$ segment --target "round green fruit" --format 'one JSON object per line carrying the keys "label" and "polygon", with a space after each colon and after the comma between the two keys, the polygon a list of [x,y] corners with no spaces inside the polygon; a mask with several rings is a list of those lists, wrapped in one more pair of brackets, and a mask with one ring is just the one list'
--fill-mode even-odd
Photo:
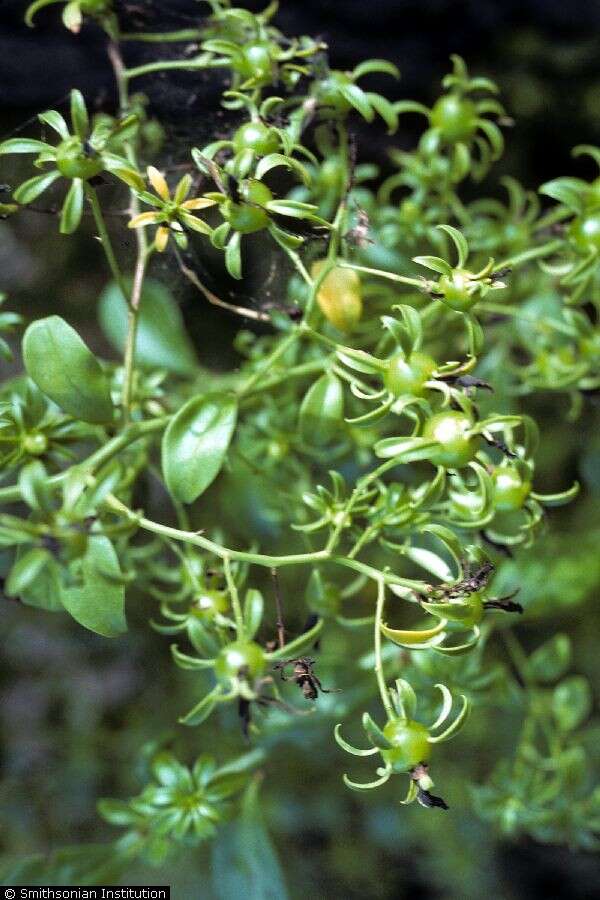
{"label": "round green fruit", "polygon": [[432,108],[430,116],[431,125],[438,130],[441,137],[445,142],[452,143],[468,140],[473,137],[477,129],[477,111],[473,101],[451,94],[439,99]]}
{"label": "round green fruit", "polygon": [[474,286],[471,273],[458,269],[454,269],[451,275],[442,275],[438,281],[438,289],[442,295],[441,298],[445,304],[456,311],[463,312],[467,312],[475,305],[479,298],[478,292],[472,289]]}
{"label": "round green fruit", "polygon": [[59,171],[64,177],[72,179],[78,178],[87,180],[99,174],[105,167],[100,156],[86,154],[81,141],[76,135],[58,144],[56,156],[56,164]]}
{"label": "round green fruit", "polygon": [[269,223],[268,212],[262,207],[274,198],[268,187],[261,182],[254,179],[243,181],[240,190],[242,201],[237,203],[229,199],[222,207],[222,212],[224,216],[235,230],[242,234],[250,234],[264,229]]}
{"label": "round green fruit", "polygon": [[387,369],[384,375],[384,384],[389,391],[396,396],[409,395],[422,398],[426,390],[425,385],[431,378],[436,366],[435,361],[427,355],[419,352],[414,352],[407,358],[401,350],[388,360]]}
{"label": "round green fruit", "polygon": [[582,250],[590,252],[600,250],[600,210],[595,210],[575,219],[569,227],[569,236],[574,243]]}
{"label": "round green fruit", "polygon": [[426,422],[423,432],[423,437],[438,442],[440,448],[430,457],[432,464],[452,468],[460,468],[466,466],[474,457],[475,449],[470,431],[472,427],[470,419],[463,413],[456,411],[449,411],[435,415]]}
{"label": "round green fruit", "polygon": [[428,761],[431,753],[431,745],[428,740],[429,733],[426,727],[414,720],[397,718],[388,722],[382,732],[393,748],[381,750],[381,754],[384,761],[396,773],[410,772],[415,766]]}
{"label": "round green fruit", "polygon": [[271,153],[277,152],[280,146],[280,140],[276,131],[263,123],[259,121],[252,121],[244,124],[238,128],[233,137],[234,150],[238,153],[248,149],[261,156],[267,155]]}
{"label": "round green fruit", "polygon": [[494,494],[494,504],[496,509],[500,511],[512,512],[521,509],[531,490],[531,482],[523,479],[516,468],[508,466],[500,466],[493,472]]}
{"label": "round green fruit", "polygon": [[264,652],[259,645],[253,642],[236,641],[223,648],[218,655],[215,666],[215,672],[218,679],[228,683],[232,678],[240,677],[252,680],[260,676],[264,671],[266,664]]}
{"label": "round green fruit", "polygon": [[219,613],[224,613],[228,610],[229,604],[227,597],[224,593],[214,590],[204,590],[195,598],[193,611],[199,618],[211,620]]}

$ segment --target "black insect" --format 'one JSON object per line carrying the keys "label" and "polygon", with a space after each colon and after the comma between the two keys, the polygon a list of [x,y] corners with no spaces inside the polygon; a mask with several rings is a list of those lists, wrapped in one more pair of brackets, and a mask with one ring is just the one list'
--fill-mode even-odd
{"label": "black insect", "polygon": [[468,392],[471,392],[476,389],[484,389],[493,392],[493,387],[487,382],[483,380],[467,374],[468,375],[463,375],[447,376],[442,379],[447,383],[464,389]]}
{"label": "black insect", "polygon": [[[464,578],[460,581],[439,589],[435,592],[440,599],[450,601],[481,591],[486,587],[495,569],[494,565],[489,560],[474,568],[469,561],[463,563]],[[519,587],[509,594],[501,597],[491,597],[483,602],[484,609],[496,609],[507,612],[523,613],[523,606],[512,600],[518,594]]]}
{"label": "black insect", "polygon": [[492,284],[502,280],[508,276],[512,271],[511,267],[506,267],[492,273],[491,278]]}
{"label": "black insect", "polygon": [[[302,657],[279,662],[273,668],[279,669],[282,680],[286,681],[289,680],[294,681],[300,688],[305,699],[315,701],[318,697],[319,692],[324,693],[338,692],[338,689],[325,689],[316,675],[313,668],[315,663],[315,659],[308,657]],[[288,677],[285,673],[286,667],[291,665],[294,667],[291,676]]]}
{"label": "black insect", "polygon": [[513,459],[517,458],[517,454],[511,450],[505,443],[483,432],[482,436],[488,445],[497,449],[505,456]]}
{"label": "black insect", "polygon": [[449,807],[443,798],[432,794],[428,791],[424,790],[417,785],[417,800],[419,804],[427,808],[432,808],[436,807],[448,811]]}
{"label": "black insect", "polygon": [[470,561],[463,561],[463,568],[464,576],[462,580],[454,584],[441,588],[441,592],[442,596],[448,599],[454,599],[482,590],[488,583],[495,568],[491,562],[486,561],[480,565],[474,567]]}

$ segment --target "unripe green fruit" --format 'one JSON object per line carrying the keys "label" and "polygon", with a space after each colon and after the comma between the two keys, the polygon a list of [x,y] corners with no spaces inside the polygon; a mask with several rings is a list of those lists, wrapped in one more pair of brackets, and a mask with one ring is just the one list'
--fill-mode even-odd
{"label": "unripe green fruit", "polygon": [[387,389],[396,396],[409,395],[421,398],[425,393],[425,384],[431,377],[436,367],[435,361],[427,355],[419,352],[413,352],[408,359],[401,350],[388,360],[388,364],[384,376],[384,383]]}
{"label": "unripe green fruit", "polygon": [[450,143],[468,140],[474,135],[477,129],[477,112],[473,101],[451,94],[439,99],[432,108],[430,117],[431,125],[438,130],[443,140]]}
{"label": "unripe green fruit", "polygon": [[531,490],[531,482],[522,479],[516,468],[503,466],[496,469],[493,474],[495,508],[500,511],[515,511],[521,509]]}
{"label": "unripe green fruit", "polygon": [[467,312],[476,304],[479,298],[479,293],[475,290],[469,290],[473,285],[472,274],[469,272],[458,269],[454,269],[451,275],[442,275],[438,281],[438,288],[442,295],[443,302],[448,306],[453,309],[460,312]]}
{"label": "unripe green fruit", "polygon": [[429,760],[431,753],[431,745],[428,740],[429,732],[425,726],[414,720],[397,718],[388,722],[383,729],[383,733],[387,740],[393,745],[391,749],[385,749],[380,752],[384,761],[394,772],[399,773],[409,772],[416,766]]}
{"label": "unripe green fruit", "polygon": [[48,448],[48,440],[45,434],[39,433],[30,433],[25,436],[23,440],[23,448],[28,455],[39,456],[46,452]]}
{"label": "unripe green fruit", "polygon": [[58,145],[56,159],[57,168],[63,176],[71,179],[80,178],[86,181],[99,174],[105,168],[101,157],[92,155],[86,155],[81,140],[75,135]]}
{"label": "unripe green fruit", "polygon": [[270,46],[268,42],[257,41],[243,45],[241,57],[232,59],[232,68],[240,74],[244,79],[254,78],[261,81],[267,81],[273,76],[273,62],[270,52]]}
{"label": "unripe green fruit", "polygon": [[469,418],[463,413],[456,411],[450,411],[437,414],[426,422],[423,432],[424,437],[438,442],[441,448],[430,457],[432,464],[454,468],[460,468],[465,466],[474,458],[475,450],[472,438],[469,434],[472,424]]}
{"label": "unripe green fruit", "polygon": [[274,198],[268,187],[260,181],[250,179],[242,182],[240,191],[243,202],[237,203],[229,199],[222,207],[223,216],[227,219],[235,230],[242,234],[254,233],[265,228],[269,223],[268,211],[260,208]]}
{"label": "unripe green fruit", "polygon": [[580,249],[589,251],[594,250],[600,250],[600,210],[595,210],[575,219],[570,226],[568,233],[570,238]]}
{"label": "unripe green fruit", "polygon": [[276,152],[279,148],[280,144],[280,140],[276,131],[263,123],[259,121],[252,121],[244,124],[238,128],[233,137],[234,148],[236,152],[240,152],[244,150],[249,149],[262,156]]}
{"label": "unripe green fruit", "polygon": [[215,666],[215,674],[220,681],[229,682],[232,678],[240,677],[251,681],[263,674],[266,664],[265,655],[260,646],[254,642],[236,641],[223,648],[218,655]]}
{"label": "unripe green fruit", "polygon": [[203,619],[211,620],[219,613],[224,613],[228,610],[229,604],[227,597],[224,593],[214,590],[204,590],[200,595],[195,598],[193,610],[194,614]]}

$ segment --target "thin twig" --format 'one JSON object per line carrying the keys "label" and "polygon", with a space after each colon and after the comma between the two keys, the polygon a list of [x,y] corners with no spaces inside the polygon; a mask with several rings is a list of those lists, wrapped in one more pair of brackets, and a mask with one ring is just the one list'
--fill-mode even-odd
{"label": "thin twig", "polygon": [[283,605],[279,587],[279,583],[277,569],[272,568],[271,573],[273,581],[277,616],[277,623],[276,621],[279,647],[281,650],[285,645],[285,628],[283,618]]}
{"label": "thin twig", "polygon": [[223,309],[240,316],[257,321],[266,322],[270,322],[271,318],[269,314],[258,310],[254,310],[226,302],[210,291],[200,280],[195,272],[186,265],[177,249],[173,249],[181,272],[202,294],[208,302]]}

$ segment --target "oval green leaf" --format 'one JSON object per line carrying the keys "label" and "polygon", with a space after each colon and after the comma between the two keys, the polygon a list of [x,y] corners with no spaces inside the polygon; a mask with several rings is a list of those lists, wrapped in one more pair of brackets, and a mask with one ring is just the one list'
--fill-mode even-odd
{"label": "oval green leaf", "polygon": [[61,596],[64,607],[79,624],[92,631],[106,637],[114,637],[124,633],[127,629],[124,611],[125,592],[118,557],[110,540],[102,535],[92,535],[89,540],[87,551],[82,563],[82,582],[76,586],[63,589]]}
{"label": "oval green leaf", "polygon": [[343,389],[340,379],[330,373],[324,373],[311,387],[305,396],[300,408],[299,419],[299,429],[302,440],[310,446],[322,446],[331,443],[340,434],[340,427],[343,417]]}
{"label": "oval green leaf", "polygon": [[113,420],[113,410],[108,379],[101,365],[78,334],[65,320],[57,315],[34,321],[26,330],[23,340],[23,358],[27,373],[43,393],[74,418],[93,423],[107,423]]}
{"label": "oval green leaf", "polygon": [[164,479],[169,491],[174,498],[185,503],[191,503],[203,493],[217,476],[223,464],[237,419],[237,402],[231,395],[213,394],[193,398],[182,407],[174,417],[164,434],[162,445],[162,467]]}

